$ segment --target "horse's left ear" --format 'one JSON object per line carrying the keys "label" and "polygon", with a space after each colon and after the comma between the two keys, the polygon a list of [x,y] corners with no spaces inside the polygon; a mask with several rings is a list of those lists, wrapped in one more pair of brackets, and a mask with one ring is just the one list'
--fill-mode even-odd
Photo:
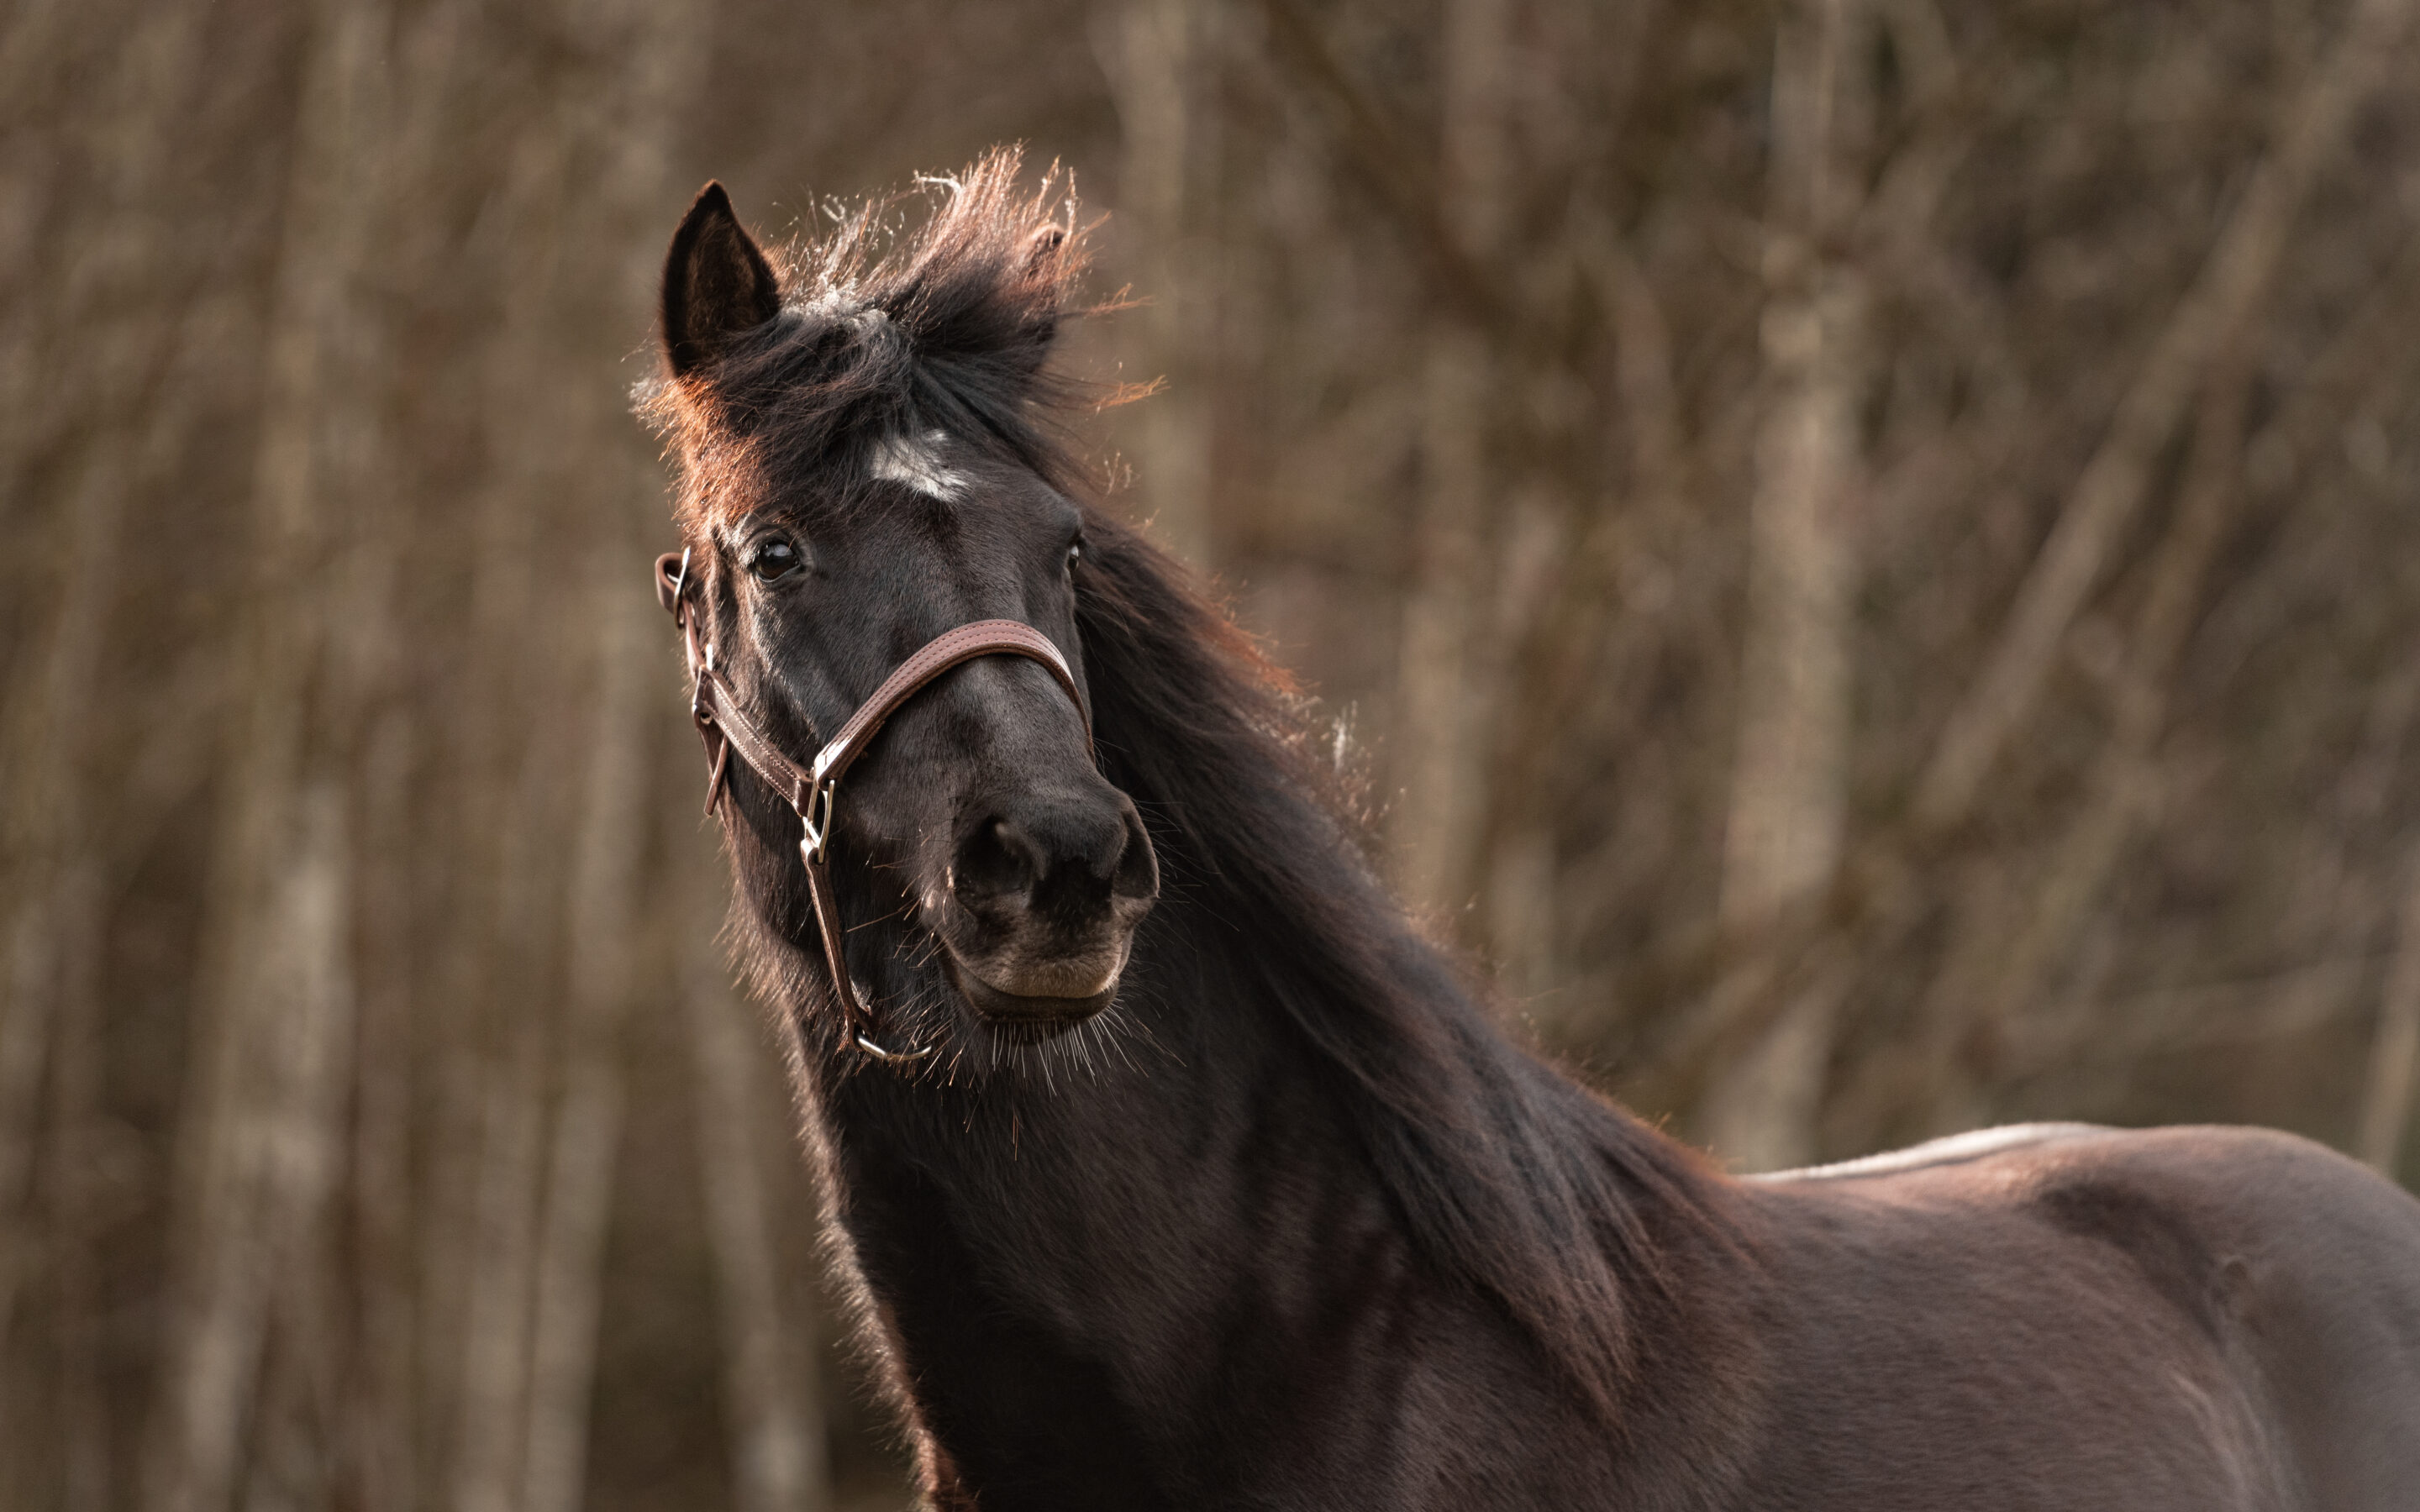
{"label": "horse's left ear", "polygon": [[683,376],[721,353],[735,336],[772,320],[780,311],[779,283],[763,253],[738,220],[720,182],[709,182],[699,193],[672,239],[662,280],[661,315],[666,355],[674,376]]}

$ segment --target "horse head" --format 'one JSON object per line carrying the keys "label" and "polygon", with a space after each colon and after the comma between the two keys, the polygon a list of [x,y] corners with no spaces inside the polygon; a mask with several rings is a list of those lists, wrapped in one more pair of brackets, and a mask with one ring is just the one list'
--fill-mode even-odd
{"label": "horse head", "polygon": [[[971,198],[1007,194],[1013,164],[950,190],[924,244],[947,243],[907,267],[809,264],[782,278],[715,185],[700,194],[674,238],[661,285],[665,376],[651,402],[681,459],[687,558],[666,598],[688,625],[730,847],[758,922],[799,955],[827,955],[841,1007],[894,1026],[911,1004],[928,1034],[934,1007],[1028,1040],[1059,1034],[1109,1008],[1159,882],[1153,845],[1134,805],[1094,764],[1078,621],[1089,523],[1032,417],[1045,358],[1078,266],[1078,239],[1035,200],[1021,224]],[[963,660],[920,656],[954,631],[992,636]],[[830,784],[835,745],[870,719],[873,726]],[[744,759],[726,772],[719,761],[726,737]]]}

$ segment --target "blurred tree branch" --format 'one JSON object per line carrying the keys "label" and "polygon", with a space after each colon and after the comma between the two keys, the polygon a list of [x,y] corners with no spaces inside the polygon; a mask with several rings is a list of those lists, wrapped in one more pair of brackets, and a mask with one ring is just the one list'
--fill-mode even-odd
{"label": "blurred tree branch", "polygon": [[1391,119],[1381,105],[1352,81],[1311,23],[1291,0],[1261,0],[1270,35],[1295,73],[1308,85],[1334,120],[1343,153],[1359,174],[1356,181],[1404,231],[1444,307],[1461,320],[1502,332],[1521,328],[1518,313],[1504,301],[1482,264],[1473,258],[1441,212],[1442,199],[1428,158],[1411,130]]}
{"label": "blurred tree branch", "polygon": [[2384,81],[2402,48],[2412,8],[2398,0],[2361,0],[2327,59],[2281,116],[2278,141],[2247,179],[2194,285],[2174,311],[2133,378],[2107,436],[2073,488],[1978,675],[1948,718],[1903,820],[1859,843],[1824,894],[1777,915],[1754,938],[1728,939],[1710,928],[1639,972],[1624,994],[1669,995],[1738,956],[1780,962],[1762,990],[1682,1015],[1643,1057],[1653,1066],[1652,1097],[1668,1105],[1693,1104],[1713,1068],[1743,1053],[1832,956],[1823,943],[1836,933],[1854,941],[1860,956],[1888,952],[1915,928],[1931,900],[1916,880],[1969,816],[1987,768],[2038,694],[2054,651],[2101,574],[2121,530],[2152,485],[2152,467],[2208,359],[2226,345],[2253,342],[2248,327],[2284,252],[2292,220],[2356,109]]}
{"label": "blurred tree branch", "polygon": [[[1866,7],[1844,0],[1807,0],[1780,18],[1774,62],[1772,177],[1764,266],[1768,300],[1761,324],[1763,401],[1755,446],[1746,605],[1734,762],[1726,822],[1718,925],[1734,937],[1762,933],[1771,918],[1828,887],[1845,840],[1853,707],[1853,609],[1859,571],[1852,499],[1866,482],[1861,411],[1870,359],[1866,276],[1843,247],[1860,204],[1872,114]],[[1709,1144],[1755,1170],[1810,1162],[1844,971],[1836,967],[1802,993],[1708,1089],[1702,1125]],[[1754,993],[1766,965],[1748,955],[1713,989],[1718,998]]]}
{"label": "blurred tree branch", "polygon": [[2338,147],[2350,120],[2401,59],[2413,8],[2407,0],[2357,0],[2330,55],[2282,115],[2274,147],[2251,172],[2196,280],[2160,332],[2112,419],[2107,436],[2078,479],[2008,615],[2000,639],[1947,724],[1916,790],[1911,814],[1920,830],[1942,833],[1963,821],[1991,765],[2037,699],[2060,640],[2100,579],[2124,528],[2151,488],[2156,462],[2207,363],[2230,346],[2244,342],[2316,175]]}
{"label": "blurred tree branch", "polygon": [[[215,1512],[240,1490],[247,1426],[265,1401],[308,1409],[311,1387],[330,1371],[334,1319],[311,1258],[336,1180],[335,1141],[351,1053],[355,980],[349,927],[356,854],[347,787],[355,692],[332,583],[352,528],[332,501],[373,476],[379,463],[376,398],[360,305],[371,222],[391,185],[377,149],[386,120],[380,60],[391,17],[376,0],[324,0],[313,12],[284,214],[252,496],[250,594],[242,635],[252,679],[229,714],[227,768],[236,775],[216,845],[203,1004],[180,1164],[182,1225],[171,1293],[180,1307],[152,1422],[143,1500],[155,1512]],[[375,618],[380,606],[353,602],[348,613]],[[276,1474],[277,1456],[251,1459]]]}

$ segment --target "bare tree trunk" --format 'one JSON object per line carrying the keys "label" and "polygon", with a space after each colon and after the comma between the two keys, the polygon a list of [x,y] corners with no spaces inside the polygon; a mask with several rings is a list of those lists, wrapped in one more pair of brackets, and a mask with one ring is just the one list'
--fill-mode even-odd
{"label": "bare tree trunk", "polygon": [[101,1174],[95,1133],[102,1119],[101,954],[103,867],[96,855],[75,859],[57,880],[59,932],[54,942],[58,966],[52,1068],[49,1256],[54,1300],[59,1367],[55,1401],[64,1473],[60,1504],[66,1512],[100,1512],[111,1504],[113,1460],[108,1432],[106,1394],[99,1366],[102,1337],[95,1248],[99,1238],[94,1188]]}
{"label": "bare tree trunk", "polygon": [[345,1478],[342,1494],[361,1512],[412,1512],[418,1502],[417,1412],[413,1383],[419,1340],[411,1229],[423,1209],[415,1200],[411,1156],[414,1098],[409,864],[415,849],[408,781],[414,746],[408,715],[390,709],[373,725],[364,763],[363,803],[359,913],[365,922],[352,1080],[351,1232],[357,1314],[348,1352],[351,1377],[339,1434]]}
{"label": "bare tree trunk", "polygon": [[[564,386],[555,374],[597,370],[613,347],[555,338],[628,328],[648,309],[662,207],[678,202],[664,145],[703,85],[711,16],[597,3],[578,17],[583,30],[614,38],[627,69],[564,93],[523,128],[506,184],[511,224],[503,240],[506,332],[490,362],[503,481],[487,505],[476,612],[486,639],[519,647],[517,669],[491,669],[495,703],[473,736],[479,766],[515,775],[520,799],[496,815],[497,949],[523,949],[551,932],[559,897],[567,967],[559,1000],[524,973],[533,995],[508,1050],[483,1069],[486,1134],[476,1180],[481,1217],[468,1273],[452,1481],[455,1503],[473,1509],[570,1512],[582,1499],[606,1234],[623,1115],[622,1030],[636,977],[641,849],[649,788],[649,673],[659,667],[632,564],[644,561],[635,532],[656,507],[644,447],[629,434],[615,385]],[[591,543],[583,586],[566,604],[526,568],[527,553],[557,525]],[[527,460],[526,429],[582,440],[565,451],[596,461],[567,491]],[[563,185],[592,156],[602,157],[598,193],[570,199]],[[587,775],[567,814],[552,774],[568,766]],[[568,868],[561,870],[544,837],[559,827],[573,837]],[[591,688],[570,739],[565,686]],[[557,516],[546,501],[569,493],[578,516]]]}
{"label": "bare tree trunk", "polygon": [[[639,551],[600,551],[588,612],[602,622],[588,786],[572,881],[564,1083],[555,1113],[536,1270],[528,1434],[520,1506],[526,1512],[575,1512],[581,1502],[606,1230],[622,1117],[621,1032],[637,960],[630,945],[639,924],[639,869],[649,790],[646,737],[655,727],[643,703],[659,665],[649,637],[651,602],[629,584],[627,566]],[[603,540],[627,545],[623,532],[605,529]]]}
{"label": "bare tree trunk", "polygon": [[[636,584],[630,569],[646,559],[638,532],[658,505],[647,459],[610,388],[581,417],[594,440],[586,455],[623,461],[616,478],[591,501],[594,560],[582,619],[597,626],[587,790],[580,812],[569,893],[563,1085],[556,1106],[536,1271],[521,1512],[576,1512],[582,1502],[607,1227],[623,1112],[622,1033],[639,962],[632,943],[639,930],[642,850],[652,783],[650,696],[660,666],[652,596]],[[594,223],[578,243],[605,251],[583,285],[609,293],[596,317],[624,325],[652,304],[658,227],[664,207],[678,202],[664,145],[705,84],[713,9],[694,7],[672,14],[601,0],[585,23],[622,32],[629,67],[578,124],[610,161],[602,193],[584,208]]]}
{"label": "bare tree trunk", "polygon": [[[1864,362],[1866,297],[1858,271],[1836,251],[1856,179],[1843,169],[1839,116],[1857,114],[1862,80],[1854,53],[1864,20],[1848,0],[1808,0],[1784,14],[1776,39],[1774,81],[1774,209],[1765,255],[1769,294],[1761,329],[1768,400],[1757,442],[1738,741],[1727,829],[1720,910],[1725,934],[1746,939],[1828,885],[1840,857],[1845,823],[1852,699],[1851,651],[1855,567],[1850,504],[1863,474],[1857,420]],[[1729,1158],[1754,1169],[1780,1167],[1810,1160],[1841,980],[1835,976],[1801,993],[1759,1041],[1711,1089],[1703,1119],[1707,1139]]]}
{"label": "bare tree trunk", "polygon": [[[270,1316],[293,1298],[285,1288],[309,1265],[308,1244],[334,1179],[335,1120],[349,1033],[350,988],[343,949],[348,852],[341,790],[324,784],[304,795],[291,833],[252,836],[263,850],[274,842],[280,866],[267,899],[244,931],[243,999],[219,1016],[204,1064],[206,1110],[193,1178],[197,1196],[179,1339],[171,1353],[148,1469],[151,1506],[198,1511],[228,1505],[256,1394]],[[318,1320],[296,1319],[299,1333]]]}
{"label": "bare tree trunk", "polygon": [[2420,848],[2402,856],[2403,873],[2388,881],[2402,887],[2401,908],[2379,895],[2386,889],[2350,863],[2356,842],[2377,834],[2401,768],[2400,755],[2420,715],[2420,647],[2406,649],[2399,665],[2370,690],[2360,748],[2336,787],[2323,856],[2312,883],[2337,957],[2358,961],[2373,947],[2384,916],[2392,912],[2397,932],[2368,1053],[2363,1100],[2358,1111],[2352,1151],[2389,1176],[2396,1176],[2403,1134],[2408,1130],[2416,1046],[2412,1044],[2420,1006]]}
{"label": "bare tree trunk", "polygon": [[2420,1078],[2420,852],[2415,852],[2408,870],[2407,894],[2371,1044],[2353,1153],[2387,1176],[2397,1177],[2400,1153],[2410,1123],[2415,1080]]}
{"label": "bare tree trunk", "polygon": [[520,1490],[527,1423],[528,1374],[544,1116],[545,1039],[542,1026],[535,1022],[518,1027],[512,1046],[489,1068],[479,1152],[476,1228],[463,1243],[473,1261],[462,1323],[464,1352],[458,1390],[451,1501],[462,1512],[511,1512]]}
{"label": "bare tree trunk", "polygon": [[1604,494],[1566,500],[1562,511],[1545,511],[1533,491],[1515,507],[1497,597],[1508,656],[1507,696],[1497,738],[1484,899],[1485,946],[1504,984],[1550,1039],[1572,1042],[1604,1009],[1603,997],[1574,990],[1565,926],[1575,900],[1559,849],[1568,817],[1546,795],[1554,791],[1554,764],[1567,756],[1574,710],[1628,651],[1656,634],[1648,618],[1618,609],[1623,559],[1683,508],[1683,440],[1672,380],[1672,345],[1655,291],[1609,219],[1580,209],[1572,231],[1579,275],[1587,280],[1613,328],[1616,406],[1627,462],[1626,476]]}
{"label": "bare tree trunk", "polygon": [[1151,399],[1141,411],[1138,469],[1141,507],[1160,543],[1204,575],[1216,568],[1216,534],[1211,514],[1212,420],[1204,377],[1209,332],[1202,317],[1209,292],[1191,285],[1203,272],[1184,255],[1189,228],[1187,208],[1207,198],[1206,140],[1216,117],[1196,104],[1207,30],[1217,23],[1217,10],[1191,0],[1131,0],[1103,49],[1125,131],[1118,197],[1136,246],[1147,250],[1150,299],[1143,313],[1146,378],[1165,378],[1169,391]]}
{"label": "bare tree trunk", "polygon": [[466,995],[502,1010],[504,1028],[465,1077],[478,1086],[472,1233],[462,1242],[436,1235],[459,1283],[460,1373],[454,1382],[449,1500],[461,1512],[513,1512],[526,1490],[547,1154],[561,987],[545,965],[563,914],[558,836],[578,830],[578,808],[557,775],[582,768],[567,706],[576,682],[551,582],[532,568],[552,524],[544,504],[561,483],[538,465],[524,438],[534,430],[551,434],[572,423],[545,332],[558,298],[572,232],[565,224],[576,144],[562,101],[547,97],[520,125],[494,203],[493,278],[504,322],[485,350],[486,427],[495,455],[476,522],[480,539],[471,591],[473,632],[479,644],[514,650],[482,664],[466,719],[464,764],[488,903],[483,936],[456,964]]}
{"label": "bare tree trunk", "polygon": [[824,1403],[797,1322],[784,1316],[758,1139],[767,1119],[761,1056],[746,1032],[750,1011],[734,996],[712,929],[702,922],[688,932],[681,992],[689,1018],[697,1075],[696,1132],[709,1238],[714,1253],[724,1361],[725,1396],[737,1512],[825,1512],[833,1503],[824,1440]]}
{"label": "bare tree trunk", "polygon": [[[1444,321],[1431,338],[1421,376],[1420,489],[1399,645],[1393,735],[1388,748],[1400,793],[1391,830],[1404,895],[1413,905],[1445,916],[1468,902],[1485,813],[1491,673],[1498,657],[1489,600],[1494,555],[1487,518],[1497,483],[1488,472],[1493,389],[1489,334],[1458,321]],[[1460,251],[1483,269],[1501,247],[1509,166],[1510,42],[1512,0],[1446,0],[1439,222],[1459,237]]]}
{"label": "bare tree trunk", "polygon": [[[463,1150],[431,1183],[432,1205],[457,1217],[426,1226],[422,1329],[456,1367],[427,1380],[427,1411],[453,1431],[431,1458],[452,1504],[473,1512],[508,1512],[535,1495],[553,1504],[579,1497],[593,1368],[597,1280],[620,1122],[619,1026],[628,992],[627,843],[638,832],[627,789],[644,764],[624,694],[605,686],[621,636],[593,634],[606,562],[628,546],[632,498],[610,459],[634,454],[604,370],[616,344],[582,345],[596,320],[626,330],[640,311],[630,202],[664,193],[659,141],[668,127],[659,95],[638,83],[689,54],[599,4],[561,18],[626,67],[592,70],[565,53],[547,56],[529,107],[504,132],[504,167],[485,212],[484,279],[498,327],[481,342],[479,423],[491,455],[474,514],[468,635],[481,649],[455,733],[468,909],[447,964],[451,998],[466,1005],[459,1041],[448,1046],[438,1151]],[[562,539],[585,541],[594,554],[570,585],[538,567]],[[694,14],[661,12],[675,45],[709,27]]]}
{"label": "bare tree trunk", "polygon": [[349,939],[351,842],[348,809],[343,676],[331,674],[331,568],[345,527],[332,497],[368,474],[372,427],[352,354],[335,345],[369,323],[351,301],[370,222],[384,190],[372,147],[381,127],[379,66],[388,29],[383,5],[329,0],[317,10],[304,74],[273,310],[256,480],[255,614],[246,633],[249,683],[227,752],[232,789],[215,861],[204,1006],[180,1175],[185,1211],[173,1293],[181,1306],[150,1430],[145,1500],[159,1512],[211,1512],[228,1504],[257,1389],[270,1315],[281,1316],[288,1350],[311,1370],[328,1345],[329,1319],[316,1314],[325,1288],[301,1284],[339,1169],[339,1126],[352,1030],[353,987]]}
{"label": "bare tree trunk", "polygon": [[0,1209],[9,1215],[0,1247],[0,1345],[7,1341],[18,1288],[33,1262],[34,1227],[28,1215],[35,1137],[39,1120],[40,1091],[53,1027],[53,958],[49,948],[54,930],[44,912],[26,904],[18,909],[9,942],[8,1011],[0,1017]]}
{"label": "bare tree trunk", "polygon": [[[332,1257],[323,1285],[349,1319],[341,1372],[329,1382],[319,1427],[332,1497],[364,1512],[411,1512],[428,1482],[421,1458],[423,1406],[417,1388],[427,1319],[415,1240],[442,1211],[421,1192],[413,1162],[429,1083],[414,1047],[426,1003],[418,969],[418,932],[429,922],[415,895],[414,866],[447,843],[415,814],[415,768],[430,744],[426,725],[410,704],[411,648],[401,596],[419,501],[381,468],[379,486],[355,487],[349,504],[357,522],[338,637],[361,726],[356,773],[355,942],[359,961],[345,1247]],[[435,0],[400,23],[380,67],[393,105],[381,139],[384,194],[375,261],[391,288],[441,285],[452,270],[441,217],[432,214],[458,161],[452,110],[463,74],[472,8],[457,0]]]}
{"label": "bare tree trunk", "polygon": [[619,1022],[607,1023],[601,1005],[577,1029],[600,1036],[597,1043],[574,1055],[554,1117],[543,1216],[535,1240],[536,1282],[532,1302],[527,1427],[518,1505],[525,1512],[577,1512],[583,1489],[605,1240],[623,1111]]}
{"label": "bare tree trunk", "polygon": [[[159,288],[176,241],[159,204],[175,129],[198,70],[198,18],[178,10],[147,16],[131,35],[107,94],[117,123],[92,180],[48,210],[77,255],[59,263],[67,285],[16,301],[29,320],[47,311],[48,330],[21,329],[8,345],[31,364],[62,364],[71,344],[91,437],[62,501],[67,519],[65,564],[40,655],[26,658],[23,683],[8,702],[4,852],[7,859],[6,1003],[0,1005],[0,1342],[5,1342],[33,1227],[23,1215],[40,1107],[39,1084],[54,1043],[87,1047],[99,1030],[98,980],[106,883],[85,774],[128,496],[186,430],[190,406],[154,402],[183,332],[180,310],[162,308]],[[54,1098],[66,1196],[80,1190],[83,1133],[91,1097],[77,1092]],[[76,1222],[53,1228],[55,1273],[82,1287],[91,1274]],[[10,29],[11,63],[29,68],[41,61],[40,25],[56,18],[36,8]],[[98,1443],[90,1414],[69,1412],[71,1437]],[[136,414],[147,417],[142,443],[132,444],[125,434]],[[67,1083],[89,1091],[92,1075],[73,1071]]]}

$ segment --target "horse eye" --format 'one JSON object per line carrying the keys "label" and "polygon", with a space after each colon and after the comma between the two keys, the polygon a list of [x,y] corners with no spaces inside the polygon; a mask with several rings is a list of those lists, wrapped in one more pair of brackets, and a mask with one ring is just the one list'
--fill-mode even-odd
{"label": "horse eye", "polygon": [[1084,543],[1080,536],[1068,547],[1065,560],[1070,568],[1081,558]]}
{"label": "horse eye", "polygon": [[801,564],[801,556],[790,542],[776,539],[764,544],[755,550],[749,563],[750,570],[762,581],[770,582],[787,576]]}

